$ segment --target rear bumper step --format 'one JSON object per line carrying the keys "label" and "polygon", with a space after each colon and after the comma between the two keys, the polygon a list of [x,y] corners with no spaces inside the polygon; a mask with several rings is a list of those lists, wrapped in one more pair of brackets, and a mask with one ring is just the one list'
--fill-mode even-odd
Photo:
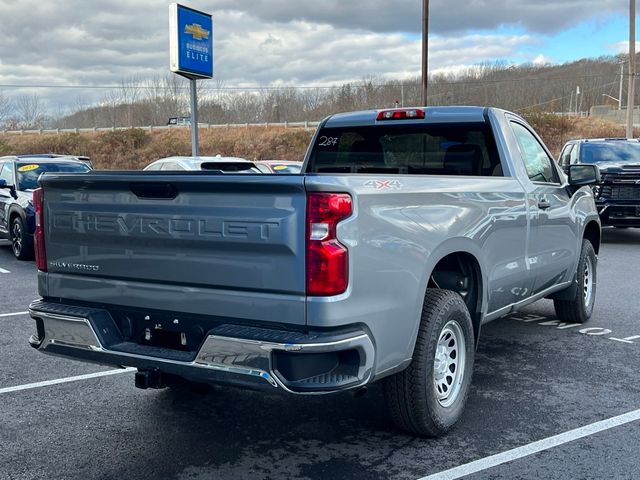
{"label": "rear bumper step", "polygon": [[28,340],[33,347],[43,352],[107,365],[134,367],[144,370],[155,370],[184,377],[199,382],[232,384],[247,387],[262,387],[299,394],[328,393],[360,387],[368,383],[372,376],[375,353],[373,342],[367,332],[359,331],[304,334],[280,330],[233,325],[220,325],[207,333],[198,351],[187,359],[183,352],[139,345],[124,341],[111,315],[105,310],[37,301],[29,306],[30,315],[36,320],[37,333]]}

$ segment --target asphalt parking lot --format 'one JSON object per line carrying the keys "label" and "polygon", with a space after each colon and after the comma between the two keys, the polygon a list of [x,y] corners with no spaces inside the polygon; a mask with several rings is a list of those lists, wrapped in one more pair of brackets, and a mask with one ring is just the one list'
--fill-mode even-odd
{"label": "asphalt parking lot", "polygon": [[516,479],[544,478],[565,479],[639,479],[640,410],[640,231],[605,229],[599,264],[598,293],[594,315],[588,324],[580,326],[561,324],[555,320],[551,301],[541,301],[513,317],[495,322],[484,328],[477,356],[473,388],[464,418],[456,431],[438,440],[415,439],[396,431],[387,416],[380,388],[375,384],[364,397],[355,398],[350,394],[318,398],[297,398],[218,388],[208,395],[134,389],[132,372],[121,372],[42,355],[26,344],[34,324],[24,310],[37,295],[34,264],[14,261],[6,241],[0,244],[0,479],[74,478],[181,479],[271,479],[280,478],[419,479],[423,478]]}

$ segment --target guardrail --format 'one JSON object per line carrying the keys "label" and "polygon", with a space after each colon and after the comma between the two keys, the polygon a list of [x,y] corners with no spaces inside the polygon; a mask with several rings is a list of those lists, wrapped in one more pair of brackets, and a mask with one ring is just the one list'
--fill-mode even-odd
{"label": "guardrail", "polygon": [[[106,127],[80,128],[36,129],[12,130],[0,130],[0,134],[5,135],[44,135],[74,133],[81,133],[119,131],[133,129],[141,129],[149,132],[176,129],[190,129],[190,126],[184,125],[164,125],[166,126]],[[213,124],[199,123],[199,129],[219,129],[242,128],[282,128],[289,129],[302,128],[306,130],[317,128],[320,122],[314,121],[306,121],[304,122],[264,123],[223,124]]]}

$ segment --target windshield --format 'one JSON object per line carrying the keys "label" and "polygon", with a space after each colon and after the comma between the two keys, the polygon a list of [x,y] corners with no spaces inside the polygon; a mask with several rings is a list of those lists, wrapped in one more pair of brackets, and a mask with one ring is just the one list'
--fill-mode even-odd
{"label": "windshield", "polygon": [[580,155],[580,163],[586,163],[613,162],[633,162],[640,163],[640,142],[626,142],[589,143],[584,143],[581,148]]}
{"label": "windshield", "polygon": [[83,164],[71,163],[25,163],[16,163],[18,186],[18,190],[26,191],[38,188],[38,178],[44,173],[56,173],[60,172],[79,173],[85,173],[90,171],[90,168]]}
{"label": "windshield", "polygon": [[319,173],[384,174],[392,173],[403,174],[438,175],[502,176],[499,157],[493,136],[487,124],[414,124],[406,125],[324,128],[316,138],[307,172]]}

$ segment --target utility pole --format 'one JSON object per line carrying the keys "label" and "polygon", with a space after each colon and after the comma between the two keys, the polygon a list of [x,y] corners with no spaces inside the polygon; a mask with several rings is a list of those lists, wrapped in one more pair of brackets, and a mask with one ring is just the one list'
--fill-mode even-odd
{"label": "utility pole", "polygon": [[619,110],[622,110],[622,106],[623,100],[622,101],[623,92],[624,72],[624,62],[621,62],[620,67],[621,67],[620,78],[619,94],[618,101]]}
{"label": "utility pole", "polygon": [[629,79],[628,94],[627,117],[627,138],[633,138],[633,134],[635,93],[636,61],[635,34],[636,0],[630,0],[629,37]]}
{"label": "utility pole", "polygon": [[429,0],[423,0],[422,36],[422,105],[427,106],[428,90],[428,49],[429,41],[428,43],[429,31]]}

